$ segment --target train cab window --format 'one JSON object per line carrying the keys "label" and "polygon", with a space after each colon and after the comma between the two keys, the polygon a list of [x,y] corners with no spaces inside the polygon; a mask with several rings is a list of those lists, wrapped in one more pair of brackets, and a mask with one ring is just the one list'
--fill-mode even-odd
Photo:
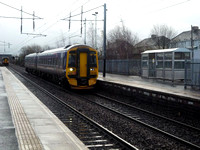
{"label": "train cab window", "polygon": [[76,67],[76,54],[71,54],[70,52],[69,56],[68,67]]}
{"label": "train cab window", "polygon": [[96,56],[96,52],[91,51],[90,54],[90,66],[92,67],[96,67],[97,65]]}

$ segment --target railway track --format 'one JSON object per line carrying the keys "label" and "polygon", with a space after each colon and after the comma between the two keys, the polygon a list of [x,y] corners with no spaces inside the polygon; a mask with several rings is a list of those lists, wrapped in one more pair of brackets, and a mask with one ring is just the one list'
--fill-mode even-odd
{"label": "railway track", "polygon": [[17,74],[36,88],[41,92],[46,94],[47,96],[51,98],[46,101],[41,100],[65,125],[67,125],[70,130],[75,133],[75,134],[86,146],[87,147],[92,150],[95,149],[102,149],[100,150],[106,149],[104,150],[110,149],[115,150],[128,149],[132,150],[134,149],[136,150],[137,148],[124,140],[93,120],[89,118],[82,113],[77,110],[63,101],[59,98],[45,89],[21,74],[15,70],[11,69]]}
{"label": "railway track", "polygon": [[[173,141],[176,144],[176,148],[175,146],[169,149],[178,149],[180,148],[177,143],[181,143],[180,145],[186,149],[199,149],[198,142],[197,144],[190,142],[187,138],[191,138],[187,134],[185,139],[183,139],[166,131],[161,131],[163,130],[156,126],[156,124],[159,124],[165,128],[171,128],[167,125],[172,123],[168,122],[174,122],[170,119],[168,119],[167,123],[165,123],[166,121],[159,121],[155,122],[154,120],[161,120],[157,118],[163,118],[161,119],[166,120],[165,117],[159,116],[155,114],[144,111],[146,110],[141,110],[125,104],[117,102],[118,101],[111,102],[109,97],[105,97],[105,96],[99,94],[92,97],[87,95],[77,95],[77,93],[70,92],[70,95],[75,95],[86,101],[85,105],[89,105],[86,103],[91,103],[92,107],[96,105],[102,107],[103,111],[103,112],[108,113],[109,111],[113,113],[114,115],[112,116],[121,116],[118,118],[124,118],[119,120],[125,123],[123,124],[127,124],[127,123],[122,120],[130,120],[129,125],[131,122],[131,126],[135,126],[135,123],[145,127],[140,129],[138,129],[148,133],[149,131],[146,131],[146,127],[148,130],[152,130],[154,132],[158,132],[161,137],[164,135],[164,138],[168,138]],[[146,148],[150,148],[154,149],[159,148],[168,149],[170,148],[163,146],[167,143],[162,143],[161,145],[157,147],[155,143],[151,142],[151,141],[148,136],[145,140],[144,135],[139,135],[140,137],[134,136],[136,135],[127,135],[133,138],[129,141],[128,138],[129,137],[118,134],[120,135],[117,135],[125,139],[134,145],[137,143],[136,146],[142,149],[145,147]],[[77,134],[81,134],[75,132],[80,131],[88,138],[82,138],[84,137],[82,135],[80,138],[87,146],[90,142],[91,147],[93,143],[97,143],[96,148],[101,145],[98,144],[98,142],[106,142],[106,140],[99,137],[98,133],[93,130],[94,129],[85,130],[84,126],[88,123],[83,123],[83,128],[80,129],[77,125],[77,128],[73,131]],[[79,122],[76,118],[69,117],[68,119],[61,117],[61,120],[69,127],[75,126],[70,122],[74,121]],[[97,139],[91,139],[87,137],[92,136],[87,133],[89,133],[91,132],[93,136],[97,137]],[[191,128],[187,125],[182,124],[184,123],[179,123],[179,127],[182,126],[186,126],[183,128]],[[117,132],[111,128],[113,127],[109,128],[110,124],[106,127],[113,132]],[[140,138],[144,138],[142,144],[136,141],[142,141],[140,140],[137,139]],[[197,134],[197,140],[199,136],[198,132],[199,134],[198,127],[196,133],[198,134],[195,133],[196,136]],[[111,147],[110,143],[107,143],[108,149]],[[196,129],[196,128],[192,128],[193,131],[188,133],[193,133]],[[124,135],[127,129],[124,129],[124,133],[120,133]],[[81,108],[80,110],[81,112],[86,111]],[[152,115],[154,115],[154,119],[150,119],[148,118],[153,118]],[[155,134],[150,131],[150,132],[149,134]],[[192,137],[191,139],[193,139],[196,137]],[[65,90],[61,88],[60,86],[60,89]],[[176,132],[176,129],[173,130]],[[68,92],[70,91],[66,91],[64,92]],[[120,126],[118,125],[116,124],[116,126]],[[55,87],[58,88],[58,86]],[[154,124],[151,123],[154,122]],[[56,85],[51,85],[54,86]],[[98,116],[97,119],[98,121]],[[136,142],[134,143],[135,140]]]}
{"label": "railway track", "polygon": [[156,131],[180,142],[191,147],[192,148],[196,149],[200,149],[200,138],[199,140],[200,134],[200,129],[184,123],[165,117],[151,112],[122,102],[118,101],[115,99],[105,96],[101,94],[95,93],[94,95],[100,98],[91,97],[93,98],[83,97],[84,98],[92,103],[94,103],[112,111],[124,117],[140,124],[151,129]]}
{"label": "railway track", "polygon": [[152,116],[157,117],[170,122],[174,123],[189,129],[192,130],[196,131],[194,132],[199,132],[200,135],[200,128],[195,127],[191,125],[178,121],[164,116],[157,114],[147,110],[134,106],[133,105],[122,102],[116,99],[114,99],[110,97],[103,95],[99,93],[97,93],[93,94],[101,98],[109,100],[109,101],[117,103],[123,105],[127,108],[131,108],[131,109],[135,110],[148,114]]}

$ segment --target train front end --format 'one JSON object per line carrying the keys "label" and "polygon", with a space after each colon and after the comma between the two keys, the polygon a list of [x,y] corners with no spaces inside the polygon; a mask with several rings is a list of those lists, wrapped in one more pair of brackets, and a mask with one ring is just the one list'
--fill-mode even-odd
{"label": "train front end", "polygon": [[72,89],[90,89],[94,87],[97,81],[98,75],[98,55],[97,50],[94,49],[88,46],[82,45],[80,46],[75,46],[71,48],[67,51],[67,59],[66,72],[66,76],[70,85]]}
{"label": "train front end", "polygon": [[2,64],[5,66],[8,66],[9,64],[9,58],[5,57],[7,58],[3,58],[2,60]]}

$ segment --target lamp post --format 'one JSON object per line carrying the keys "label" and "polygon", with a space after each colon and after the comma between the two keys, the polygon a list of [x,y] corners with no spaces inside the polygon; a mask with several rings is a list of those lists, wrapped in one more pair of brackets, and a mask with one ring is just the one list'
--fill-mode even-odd
{"label": "lamp post", "polygon": [[193,33],[193,26],[191,24],[191,44],[192,56],[192,60],[194,57],[194,46]]}
{"label": "lamp post", "polygon": [[98,12],[93,13],[95,14],[91,14],[95,16],[95,49],[97,49],[97,16]]}
{"label": "lamp post", "polygon": [[103,44],[104,56],[104,60],[103,73],[103,77],[105,77],[106,73],[106,13],[107,9],[106,8],[106,4],[104,4],[104,33]]}

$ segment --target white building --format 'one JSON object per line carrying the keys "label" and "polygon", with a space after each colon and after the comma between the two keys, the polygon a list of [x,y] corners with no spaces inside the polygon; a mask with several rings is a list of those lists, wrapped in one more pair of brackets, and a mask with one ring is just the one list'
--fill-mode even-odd
{"label": "white building", "polygon": [[193,26],[192,28],[192,32],[191,30],[187,31],[181,33],[171,40],[170,44],[170,48],[186,48],[192,50],[193,48],[193,54],[194,52],[193,57],[195,59],[200,59],[200,30],[197,26]]}

